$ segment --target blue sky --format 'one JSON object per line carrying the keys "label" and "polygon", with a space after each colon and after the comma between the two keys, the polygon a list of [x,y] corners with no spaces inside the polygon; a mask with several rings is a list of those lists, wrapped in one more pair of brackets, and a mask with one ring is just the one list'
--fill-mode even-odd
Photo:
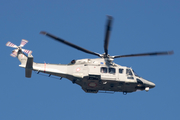
{"label": "blue sky", "polygon": [[[92,120],[97,120],[101,119],[106,120],[112,119],[116,120],[123,119],[136,119],[157,120],[162,119],[167,120],[171,119],[176,120],[180,119],[179,110],[180,102],[179,90],[180,80],[178,75],[180,70],[179,66],[180,42],[180,15],[180,1],[176,0],[171,1],[169,0],[112,0],[94,0],[88,1],[80,0],[76,1],[70,0],[63,1],[57,0],[45,1],[37,0],[1,0],[0,9],[0,49],[2,54],[0,63],[1,69],[0,92],[0,120],[37,120],[41,119],[46,120],[57,120],[61,119],[66,120],[77,120],[81,119]],[[46,31],[85,48],[98,53],[103,53],[103,44],[105,31],[106,15],[110,15],[114,18],[112,31],[110,36],[109,55],[118,55],[149,52],[174,50],[175,54],[170,56],[137,57],[116,59],[114,62],[121,65],[131,67],[142,77],[155,83],[156,87],[148,92],[143,91],[127,94],[126,96],[121,93],[109,94],[89,94],[84,92],[80,86],[73,84],[67,79],[58,80],[38,75],[33,72],[31,79],[25,78],[25,71],[17,65],[21,64],[17,59],[10,56],[10,54],[13,49],[5,46],[8,40],[19,46],[21,39],[26,39],[30,42],[23,48],[33,50],[34,61],[42,63],[59,63],[68,64],[72,59],[93,58],[97,57],[76,50],[63,44],[57,42],[45,36],[39,34],[40,31]]]}

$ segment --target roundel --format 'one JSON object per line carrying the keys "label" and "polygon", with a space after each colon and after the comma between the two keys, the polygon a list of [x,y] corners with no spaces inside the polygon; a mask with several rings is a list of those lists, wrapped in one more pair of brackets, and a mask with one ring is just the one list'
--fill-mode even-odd
{"label": "roundel", "polygon": [[80,70],[80,68],[76,68],[76,71],[79,72]]}

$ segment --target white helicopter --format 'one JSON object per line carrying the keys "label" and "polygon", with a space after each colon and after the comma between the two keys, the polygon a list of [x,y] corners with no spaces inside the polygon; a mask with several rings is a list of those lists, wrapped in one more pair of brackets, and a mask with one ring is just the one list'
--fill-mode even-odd
{"label": "white helicopter", "polygon": [[96,53],[71,43],[55,36],[46,32],[41,32],[41,34],[45,35],[55,40],[65,44],[76,49],[84,52],[90,54],[98,56],[100,58],[92,59],[87,59],[73,60],[68,64],[53,64],[39,63],[33,62],[33,60],[32,51],[21,48],[29,41],[22,39],[20,46],[16,46],[16,45],[10,42],[7,42],[6,46],[7,46],[15,48],[17,49],[13,50],[11,56],[16,57],[18,58],[21,63],[19,66],[25,68],[25,75],[27,78],[31,78],[32,70],[37,72],[38,73],[42,73],[49,74],[49,78],[51,75],[56,76],[57,76],[61,78],[65,78],[69,79],[73,83],[80,85],[85,92],[88,93],[95,93],[102,92],[106,93],[117,92],[123,92],[123,94],[125,94],[141,90],[149,91],[150,88],[154,88],[155,84],[138,76],[131,68],[124,66],[118,65],[112,61],[116,58],[130,57],[139,56],[144,56],[165,55],[169,55],[173,54],[173,51],[148,53],[136,54],[123,55],[111,56],[108,53],[108,47],[112,21],[113,18],[110,16],[108,16],[105,36],[104,45],[104,49],[105,53],[103,54]]}

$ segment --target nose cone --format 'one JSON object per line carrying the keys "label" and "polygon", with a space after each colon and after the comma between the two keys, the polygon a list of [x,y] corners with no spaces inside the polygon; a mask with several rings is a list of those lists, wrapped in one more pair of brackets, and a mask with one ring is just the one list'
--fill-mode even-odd
{"label": "nose cone", "polygon": [[155,86],[155,84],[154,83],[144,79],[143,82],[145,85],[146,86],[150,88],[154,88]]}
{"label": "nose cone", "polygon": [[152,82],[150,82],[149,85],[150,88],[154,88],[155,86],[156,85]]}

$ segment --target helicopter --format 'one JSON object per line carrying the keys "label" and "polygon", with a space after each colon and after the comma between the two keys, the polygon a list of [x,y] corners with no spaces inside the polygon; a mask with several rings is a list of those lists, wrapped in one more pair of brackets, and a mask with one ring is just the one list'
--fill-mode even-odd
{"label": "helicopter", "polygon": [[6,46],[16,48],[10,55],[18,58],[21,64],[19,66],[25,69],[25,76],[31,79],[32,71],[36,71],[38,73],[44,73],[49,75],[49,78],[51,75],[56,76],[61,78],[59,79],[65,78],[69,79],[73,84],[79,85],[86,93],[97,93],[104,92],[102,93],[115,92],[123,92],[124,96],[125,94],[134,92],[139,91],[149,91],[150,89],[156,87],[154,83],[143,78],[137,75],[132,68],[124,66],[119,65],[113,62],[115,58],[133,57],[140,56],[145,56],[166,55],[170,55],[174,53],[173,51],[157,52],[146,53],[136,54],[121,55],[111,56],[108,54],[108,50],[109,40],[111,29],[113,18],[112,16],[107,16],[107,20],[105,36],[104,43],[104,53],[102,54],[88,50],[72,43],[55,36],[45,31],[41,31],[40,33],[49,37],[57,41],[69,46],[86,53],[97,56],[100,58],[90,59],[85,59],[73,60],[68,64],[53,64],[41,63],[37,63],[33,61],[32,50],[21,49],[28,41],[23,38],[19,46],[16,45],[10,42],[7,42]]}

